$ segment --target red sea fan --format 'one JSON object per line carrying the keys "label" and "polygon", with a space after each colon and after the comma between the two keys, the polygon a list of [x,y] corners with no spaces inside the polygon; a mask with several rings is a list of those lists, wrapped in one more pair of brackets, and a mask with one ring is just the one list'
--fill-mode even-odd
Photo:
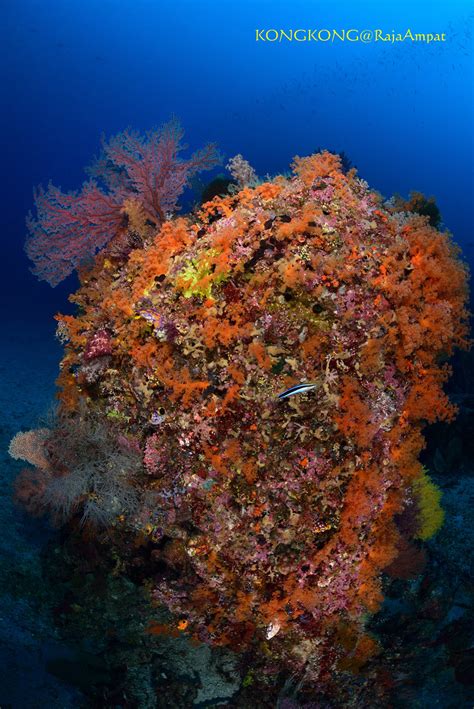
{"label": "red sea fan", "polygon": [[92,179],[84,184],[81,192],[63,193],[60,189],[50,184],[46,192],[41,186],[35,193],[36,219],[30,214],[27,219],[27,225],[30,237],[26,242],[25,251],[34,264],[32,271],[40,280],[46,280],[53,288],[57,285],[108,243],[117,231],[123,219],[121,212],[121,201],[113,194],[105,194]]}
{"label": "red sea fan", "polygon": [[54,287],[79,267],[89,260],[126,226],[126,217],[123,209],[125,201],[132,199],[140,204],[150,223],[159,226],[165,219],[167,214],[175,210],[177,202],[190,178],[200,171],[210,169],[219,162],[215,145],[209,144],[186,160],[179,159],[179,154],[184,147],[181,142],[184,133],[177,122],[171,121],[159,130],[151,131],[144,136],[132,131],[124,131],[103,144],[103,154],[89,171],[93,178],[84,184],[81,191],[65,193],[50,183],[47,190],[40,187],[35,193],[36,218],[30,214],[27,220],[29,235],[25,248],[27,254],[34,264],[33,273]]}
{"label": "red sea fan", "polygon": [[188,160],[180,160],[177,155],[186,147],[181,143],[184,133],[178,122],[172,120],[159,131],[149,131],[144,138],[136,131],[126,130],[114,137],[107,143],[103,141],[103,155],[90,172],[103,180],[112,191],[117,191],[126,198],[138,197],[148,218],[158,226],[166,219],[166,214],[174,211],[178,200],[190,178],[200,171],[210,169],[218,163],[218,154],[215,146],[210,144],[192,154]]}

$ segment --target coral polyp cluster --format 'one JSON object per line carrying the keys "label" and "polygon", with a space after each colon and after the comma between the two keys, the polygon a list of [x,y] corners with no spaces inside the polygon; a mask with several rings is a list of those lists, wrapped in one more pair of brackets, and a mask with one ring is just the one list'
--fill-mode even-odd
{"label": "coral polyp cluster", "polygon": [[[81,277],[81,289],[71,298],[78,307],[77,316],[58,316],[60,334],[66,344],[59,380],[61,406],[56,429],[50,436],[47,504],[52,511],[64,485],[78,493],[69,500],[68,515],[93,520],[91,496],[127,564],[138,546],[151,548],[154,561],[144,573],[154,601],[173,611],[177,629],[205,642],[240,649],[259,647],[273,663],[305,669],[314,682],[327,682],[333,671],[360,667],[378,648],[363,626],[381,604],[381,573],[418,537],[425,538],[429,527],[428,494],[420,511],[420,489],[430,487],[418,456],[424,445],[422,429],[429,422],[452,419],[456,412],[442,388],[450,372],[446,360],[455,347],[467,346],[466,270],[448,233],[435,230],[423,216],[393,210],[352,170],[344,172],[337,156],[325,152],[294,160],[293,173],[211,200],[191,216],[166,219],[158,229],[140,217],[139,205],[127,203],[128,231],[117,233]],[[82,430],[104,426],[112,463],[103,462],[87,477],[78,462],[55,467],[56,449],[76,424]],[[308,382],[314,386],[305,393],[278,398],[290,386]],[[75,486],[71,476],[81,476],[83,482]]]}

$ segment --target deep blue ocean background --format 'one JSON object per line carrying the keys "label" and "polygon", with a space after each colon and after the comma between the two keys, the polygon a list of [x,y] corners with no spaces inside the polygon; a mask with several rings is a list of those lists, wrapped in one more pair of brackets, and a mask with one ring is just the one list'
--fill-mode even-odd
{"label": "deep blue ocean background", "polygon": [[[241,152],[261,176],[286,171],[294,155],[306,155],[321,147],[345,152],[371,186],[387,196],[416,189],[436,198],[442,217],[471,266],[474,261],[473,94],[473,4],[468,0],[395,2],[295,0],[240,0],[234,3],[205,0],[0,0],[1,136],[2,255],[0,259],[1,375],[0,389],[2,470],[1,547],[6,559],[8,577],[30,573],[33,586],[38,575],[38,553],[48,534],[46,528],[30,522],[10,504],[10,483],[19,468],[7,461],[6,448],[13,433],[34,426],[51,402],[61,349],[54,339],[54,313],[68,309],[67,296],[75,287],[75,276],[54,289],[34,279],[23,251],[26,213],[33,207],[33,186],[51,181],[65,190],[79,189],[86,176],[82,170],[100,150],[100,134],[110,136],[129,126],[144,131],[178,116],[191,151],[213,140],[227,159]],[[4,673],[0,706],[76,706],[73,694],[46,672],[47,656],[56,641],[47,620],[32,612],[29,601],[3,583],[0,667]],[[255,28],[293,28],[297,27],[397,31],[446,33],[445,43],[256,43]]]}
{"label": "deep blue ocean background", "polygon": [[[472,227],[473,181],[473,120],[472,3],[467,0],[434,3],[427,0],[390,3],[304,0],[244,0],[237,3],[187,0],[2,0],[1,47],[2,122],[3,248],[0,301],[8,319],[46,317],[62,306],[72,283],[53,291],[30,276],[23,252],[25,215],[32,206],[32,186],[51,180],[66,190],[79,188],[85,177],[83,169],[99,151],[102,132],[109,136],[129,126],[142,131],[161,124],[175,114],[181,121],[191,149],[215,140],[227,158],[241,152],[261,175],[286,170],[294,154],[309,154],[319,146],[345,151],[370,185],[388,196],[414,189],[436,196],[445,222],[471,262],[474,258]],[[427,45],[407,43],[256,43],[255,28],[380,28],[385,31],[446,32],[446,42]]]}

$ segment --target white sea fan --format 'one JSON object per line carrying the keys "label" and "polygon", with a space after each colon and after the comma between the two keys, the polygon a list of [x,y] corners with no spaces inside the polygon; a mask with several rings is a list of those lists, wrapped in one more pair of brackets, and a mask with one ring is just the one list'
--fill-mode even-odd
{"label": "white sea fan", "polygon": [[258,181],[258,177],[257,174],[250,164],[241,154],[237,154],[227,162],[226,168],[230,173],[235,181],[236,181],[239,188],[255,185]]}

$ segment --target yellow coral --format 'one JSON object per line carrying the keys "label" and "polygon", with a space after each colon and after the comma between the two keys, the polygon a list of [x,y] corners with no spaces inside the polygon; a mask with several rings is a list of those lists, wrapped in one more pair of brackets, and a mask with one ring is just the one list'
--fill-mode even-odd
{"label": "yellow coral", "polygon": [[207,297],[211,297],[212,288],[212,284],[208,282],[204,284],[203,280],[208,278],[210,274],[210,270],[208,264],[199,264],[196,260],[192,259],[186,266],[180,274],[181,281],[185,284],[185,288],[183,289],[183,293],[186,298],[190,298],[194,295],[198,295]]}
{"label": "yellow coral", "polygon": [[442,494],[441,491],[428,475],[424,468],[421,476],[414,481],[413,487],[420,513],[419,520],[420,527],[416,536],[422,540],[426,540],[432,537],[441,527],[443,523],[445,514],[440,502]]}
{"label": "yellow coral", "polygon": [[209,298],[212,296],[212,286],[225,280],[226,276],[221,273],[213,275],[212,261],[218,253],[215,249],[210,249],[207,254],[207,258],[195,259],[191,259],[180,273],[177,285],[182,288],[183,295],[187,298],[197,295],[198,296]]}

